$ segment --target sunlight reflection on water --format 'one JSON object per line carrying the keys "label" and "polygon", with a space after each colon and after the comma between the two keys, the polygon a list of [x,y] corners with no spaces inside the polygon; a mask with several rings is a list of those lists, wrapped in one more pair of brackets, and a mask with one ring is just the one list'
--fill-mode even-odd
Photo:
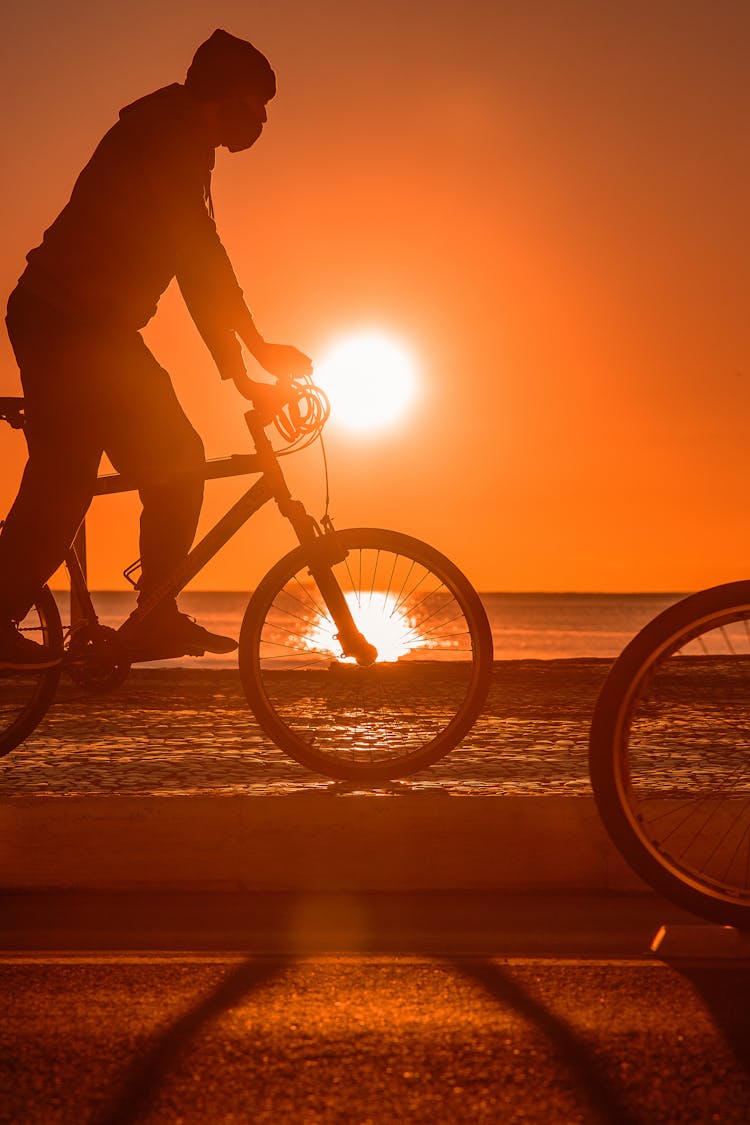
{"label": "sunlight reflection on water", "polygon": [[[523,594],[490,593],[481,595],[491,625],[496,659],[548,659],[615,656],[644,624],[664,608],[680,598],[681,594]],[[180,607],[210,630],[237,637],[250,592],[186,592],[180,595]],[[126,591],[95,593],[94,600],[103,624],[115,627],[125,619],[135,605],[135,595]],[[203,667],[236,667],[236,654],[225,656],[207,656],[200,659]],[[164,666],[196,666],[196,659],[184,658],[176,661],[164,662]],[[63,617],[67,614],[68,594],[63,591],[56,593]]]}

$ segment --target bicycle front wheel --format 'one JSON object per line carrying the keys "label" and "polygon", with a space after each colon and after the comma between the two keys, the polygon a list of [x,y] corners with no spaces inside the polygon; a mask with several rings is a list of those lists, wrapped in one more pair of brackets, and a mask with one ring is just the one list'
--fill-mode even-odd
{"label": "bicycle front wheel", "polygon": [[[6,755],[28,736],[41,720],[52,702],[61,675],[60,666],[47,669],[22,671],[0,670],[0,756]],[[63,633],[59,614],[54,598],[45,586],[20,627],[22,632],[32,640],[43,645],[53,654],[61,656],[63,648]]]}
{"label": "bicycle front wheel", "polygon": [[332,533],[344,559],[331,567],[361,632],[378,649],[378,661],[366,669],[344,658],[324,598],[309,572],[309,562],[303,547],[292,551],[271,570],[253,595],[245,614],[240,637],[239,666],[247,698],[261,726],[285,753],[307,767],[332,778],[371,783],[404,776],[429,766],[452,750],[472,727],[488,694],[492,670],[492,640],[486,614],[479,598],[464,575],[443,555],[415,538],[380,529],[353,529]]}
{"label": "bicycle front wheel", "polygon": [[597,702],[591,727],[590,764],[592,786],[603,823],[623,856],[647,883],[686,909],[720,923],[750,928],[750,582],[737,582],[713,588],[687,598],[661,613],[629,644],[613,666]]}

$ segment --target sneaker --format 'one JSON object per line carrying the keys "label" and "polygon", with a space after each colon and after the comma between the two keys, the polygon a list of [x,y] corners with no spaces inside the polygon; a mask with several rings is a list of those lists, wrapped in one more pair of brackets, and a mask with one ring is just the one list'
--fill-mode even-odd
{"label": "sneaker", "polygon": [[232,638],[212,633],[201,626],[193,619],[174,608],[166,612],[159,612],[158,606],[155,612],[139,620],[138,611],[134,611],[117,631],[117,637],[126,650],[132,662],[175,658],[186,655],[201,656],[208,652],[219,654],[229,653],[237,649],[238,643]]}
{"label": "sneaker", "polygon": [[47,648],[25,636],[12,624],[0,626],[0,670],[38,671],[57,666],[61,660],[60,656],[54,657]]}

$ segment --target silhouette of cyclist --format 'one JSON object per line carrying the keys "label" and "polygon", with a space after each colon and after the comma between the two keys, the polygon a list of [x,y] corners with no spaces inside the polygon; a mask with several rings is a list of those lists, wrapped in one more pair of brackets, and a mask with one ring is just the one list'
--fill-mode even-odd
{"label": "silhouette of cyclist", "polygon": [[[255,326],[213,221],[210,182],[217,146],[236,152],[250,148],[262,134],[267,104],[276,92],[275,75],[266,58],[249,43],[218,29],[196,52],[183,84],[174,83],[125,107],[79,176],[67,205],[26,260],[28,264],[9,300],[6,321],[24,389],[28,460],[17,497],[0,534],[0,668],[42,667],[54,662],[50,653],[17,630],[36,595],[63,560],[91,500],[102,452],[107,454],[116,470],[135,480],[141,499],[139,600],[145,599],[186,556],[193,541],[202,502],[204,454],[202,442],[180,407],[168,375],[147,348],[139,332],[155,313],[159,298],[174,278],[223,379],[231,379],[248,398],[261,394],[244,369],[240,339],[266,371],[277,377],[310,373],[311,360],[293,346],[266,343]],[[123,643],[141,660],[193,652],[231,652],[237,641],[208,632],[167,600],[141,620],[137,610],[119,630]]]}

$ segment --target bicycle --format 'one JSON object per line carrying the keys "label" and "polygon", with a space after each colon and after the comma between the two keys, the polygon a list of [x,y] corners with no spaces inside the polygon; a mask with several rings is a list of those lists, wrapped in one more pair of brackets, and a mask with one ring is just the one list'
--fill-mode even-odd
{"label": "bicycle", "polygon": [[750,581],[738,581],[701,591],[666,609],[642,629],[617,658],[601,690],[592,719],[589,756],[591,782],[600,815],[616,847],[636,871],[652,887],[694,913],[720,923],[750,929],[750,731],[747,720],[750,679]]}
{"label": "bicycle", "polygon": [[[329,411],[326,396],[307,379],[264,386],[263,401],[244,414],[254,451],[205,462],[205,479],[253,474],[259,477],[192,549],[186,561],[138,608],[144,616],[164,598],[174,597],[260,508],[272,500],[294,531],[299,544],[274,565],[251,596],[241,625],[238,660],[245,697],[259,724],[279,748],[302,765],[337,780],[370,783],[387,781],[426,768],[450,752],[470,730],[481,710],[489,690],[493,657],[490,627],[480,599],[462,572],[439,551],[403,533],[371,528],[335,530],[328,513],[318,522],[289,491],[278,459],[319,439]],[[21,627],[61,659],[53,669],[0,673],[0,756],[8,753],[34,730],[53,702],[61,675],[69,675],[86,690],[109,691],[124,682],[131,664],[115,630],[100,624],[85,579],[85,554],[73,545],[65,558],[71,585],[71,622],[65,630],[52,592],[45,585]],[[20,429],[24,425],[23,398],[0,398],[0,418]],[[96,496],[134,490],[134,484],[115,473],[98,477]],[[276,450],[266,430],[273,425],[286,446]]]}

